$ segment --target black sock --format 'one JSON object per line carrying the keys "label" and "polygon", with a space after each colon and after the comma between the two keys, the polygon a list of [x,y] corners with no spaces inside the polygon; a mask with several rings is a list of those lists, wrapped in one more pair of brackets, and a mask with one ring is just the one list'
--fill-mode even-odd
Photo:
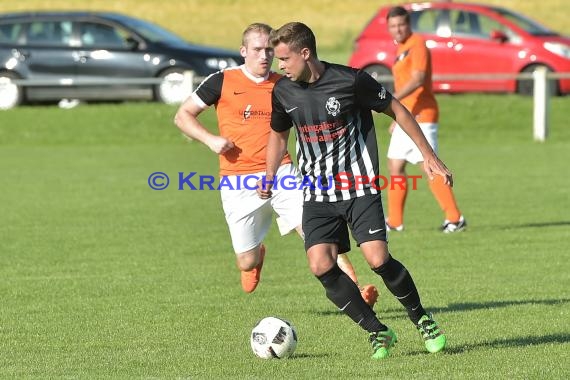
{"label": "black sock", "polygon": [[422,316],[427,314],[421,303],[419,294],[411,276],[405,267],[398,261],[390,256],[388,261],[379,267],[372,270],[380,276],[381,276],[388,289],[400,302],[406,309],[410,319],[415,324],[417,324]]}
{"label": "black sock", "polygon": [[351,318],[356,323],[369,332],[383,331],[388,329],[377,318],[371,307],[364,301],[356,284],[336,264],[328,271],[320,276],[316,276],[325,289],[327,298],[333,302],[337,307]]}

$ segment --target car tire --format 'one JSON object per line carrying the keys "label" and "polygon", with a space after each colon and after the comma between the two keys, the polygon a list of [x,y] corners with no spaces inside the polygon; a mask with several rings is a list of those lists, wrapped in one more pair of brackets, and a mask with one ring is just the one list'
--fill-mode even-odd
{"label": "car tire", "polygon": [[23,99],[23,87],[19,85],[14,84],[13,81],[15,79],[20,79],[20,77],[12,73],[8,72],[0,72],[0,110],[4,110],[9,109],[16,107],[22,103]]}
{"label": "car tire", "polygon": [[193,84],[188,82],[190,77],[192,76],[186,75],[186,70],[179,68],[172,68],[162,71],[159,76],[163,81],[155,87],[155,99],[160,102],[168,104],[175,104],[183,102],[191,93],[193,89]]}
{"label": "car tire", "polygon": [[[534,92],[534,79],[521,79],[517,81],[517,93],[523,95],[532,96]],[[547,66],[539,64],[534,64],[527,67],[523,69],[521,73],[532,73],[539,68],[544,67],[549,73],[554,71]],[[558,83],[554,78],[549,81],[549,95],[553,96],[558,94]]]}
{"label": "car tire", "polygon": [[388,81],[377,80],[382,76],[392,76],[391,70],[387,67],[383,65],[371,65],[364,68],[364,70],[372,76],[376,80],[382,83],[383,86],[392,94],[394,90],[394,84],[392,80]]}

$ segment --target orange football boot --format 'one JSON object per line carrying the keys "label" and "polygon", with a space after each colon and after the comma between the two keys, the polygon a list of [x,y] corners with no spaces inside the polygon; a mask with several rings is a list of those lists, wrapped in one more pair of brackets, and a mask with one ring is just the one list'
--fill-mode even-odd
{"label": "orange football boot", "polygon": [[361,287],[360,286],[360,290],[362,297],[365,301],[370,307],[373,307],[377,301],[378,297],[379,297],[379,293],[377,289],[374,285],[370,284],[369,285],[365,285]]}

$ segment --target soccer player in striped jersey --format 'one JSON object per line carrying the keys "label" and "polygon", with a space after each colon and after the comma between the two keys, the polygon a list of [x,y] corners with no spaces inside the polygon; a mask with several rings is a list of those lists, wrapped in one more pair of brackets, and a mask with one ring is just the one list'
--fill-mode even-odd
{"label": "soccer player in striped jersey", "polygon": [[317,55],[315,35],[304,23],[293,22],[273,31],[270,38],[280,68],[286,75],[273,86],[271,131],[267,148],[266,181],[258,189],[259,197],[265,200],[274,196],[272,191],[278,168],[285,154],[290,130],[294,126],[297,143],[297,156],[304,183],[309,182],[304,189],[303,224],[306,250],[310,269],[321,283],[329,300],[367,332],[373,348],[373,358],[380,359],[387,357],[396,340],[395,332],[379,321],[375,313],[361,298],[358,288],[336,264],[336,255],[350,251],[349,228],[372,270],[381,277],[389,290],[406,309],[410,319],[419,331],[429,352],[439,352],[446,346],[446,338],[437,324],[422,306],[419,294],[410,274],[400,262],[390,255],[386,239],[386,227],[380,194],[378,152],[375,129],[371,110],[383,113],[395,120],[417,145],[422,155],[426,173],[431,177],[441,176],[445,183],[452,184],[452,174],[435,154],[409,111],[366,72],[341,65],[320,61]]}

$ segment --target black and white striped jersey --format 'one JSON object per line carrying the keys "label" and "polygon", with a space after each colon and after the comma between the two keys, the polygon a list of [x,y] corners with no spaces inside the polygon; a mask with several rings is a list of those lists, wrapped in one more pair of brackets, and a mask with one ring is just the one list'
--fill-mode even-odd
{"label": "black and white striped jersey", "polygon": [[273,130],[281,132],[295,126],[298,165],[303,177],[304,200],[331,202],[347,200],[367,194],[378,194],[379,171],[377,143],[371,110],[381,112],[389,106],[393,96],[366,72],[341,65],[324,62],[326,69],[319,79],[312,83],[296,82],[284,77],[277,82],[272,92],[272,111],[271,126]]}

